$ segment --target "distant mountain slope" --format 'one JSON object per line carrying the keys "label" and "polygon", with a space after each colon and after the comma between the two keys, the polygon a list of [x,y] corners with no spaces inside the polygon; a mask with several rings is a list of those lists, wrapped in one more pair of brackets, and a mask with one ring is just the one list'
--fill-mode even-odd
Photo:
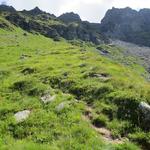
{"label": "distant mountain slope", "polygon": [[99,44],[103,43],[108,42],[108,40],[100,31],[100,23],[98,28],[97,25],[87,22],[82,22],[78,14],[70,13],[64,14],[58,18],[52,14],[47,13],[41,10],[37,7],[33,9],[28,11],[26,10],[21,11],[17,11],[12,7],[8,6],[0,5],[0,8],[1,16],[5,18],[10,22],[16,26],[18,26],[25,30],[29,32],[37,32],[47,37],[53,38],[54,40],[58,41],[62,38],[64,38],[68,40],[80,40],[88,42],[92,42],[95,44]]}
{"label": "distant mountain slope", "polygon": [[134,43],[140,45],[150,46],[150,16],[150,9],[142,9],[139,11],[137,11],[127,7],[128,8],[121,9],[113,8],[107,11],[107,12],[104,18],[102,19],[101,24],[101,31],[106,35],[112,38],[114,38]]}

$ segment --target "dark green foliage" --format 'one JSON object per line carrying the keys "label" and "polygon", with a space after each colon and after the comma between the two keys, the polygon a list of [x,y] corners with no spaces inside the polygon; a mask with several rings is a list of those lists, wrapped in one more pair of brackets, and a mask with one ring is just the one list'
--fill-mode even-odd
{"label": "dark green foliage", "polygon": [[92,120],[92,124],[95,126],[100,128],[101,127],[106,127],[107,125],[108,120],[109,121],[107,117],[108,116],[106,116],[102,114],[100,114],[100,115]]}
{"label": "dark green foliage", "polygon": [[14,91],[18,91],[23,94],[28,94],[30,96],[39,96],[41,95],[48,89],[47,86],[41,83],[35,83],[39,81],[24,80],[20,80],[22,81],[18,81],[14,83],[11,87],[12,90]]}
{"label": "dark green foliage", "polygon": [[138,95],[131,93],[123,92],[118,92],[110,94],[109,99],[112,102],[117,105],[118,108],[117,113],[118,118],[123,119],[131,120],[133,123],[139,125],[139,112],[138,108],[140,99],[139,100]]}
{"label": "dark green foliage", "polygon": [[0,70],[0,79],[2,79],[6,77],[10,74],[9,71],[5,70]]}
{"label": "dark green foliage", "polygon": [[140,143],[143,147],[145,149],[149,149],[150,145],[150,133],[149,132],[147,133],[141,132],[137,132],[133,134],[129,134],[129,137],[132,141]]}
{"label": "dark green foliage", "polygon": [[33,68],[26,68],[22,70],[21,73],[23,73],[25,75],[31,74],[35,72],[37,70]]}

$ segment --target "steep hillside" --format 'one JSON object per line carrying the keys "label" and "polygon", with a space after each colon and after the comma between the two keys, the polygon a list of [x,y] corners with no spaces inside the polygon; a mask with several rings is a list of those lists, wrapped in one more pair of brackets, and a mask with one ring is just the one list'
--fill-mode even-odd
{"label": "steep hillside", "polygon": [[149,28],[150,21],[149,17],[150,13],[150,9],[142,9],[138,11],[132,9],[127,7],[123,9],[113,8],[107,11],[107,12],[104,18],[102,19],[101,24],[101,31],[110,37],[122,40],[140,45],[150,46],[150,26]]}
{"label": "steep hillside", "polygon": [[[67,26],[52,15],[44,12],[44,16],[48,17],[47,21],[43,19],[38,20],[41,10],[36,8],[36,11],[31,9],[30,13],[25,11],[12,13],[2,11],[0,19],[0,113],[0,149],[5,150],[43,150],[47,149],[62,150],[85,150],[89,149],[100,150],[148,150],[150,146],[150,119],[149,115],[150,109],[150,83],[145,79],[148,73],[139,63],[136,63],[134,56],[124,57],[121,52],[123,49],[111,44],[104,44],[96,45],[90,42],[86,42],[79,40],[67,40],[60,37],[59,41],[54,38],[50,38],[43,33],[47,25],[48,29],[52,21],[56,20],[51,24]],[[98,24],[93,24],[90,30],[97,29]],[[114,59],[115,56],[120,56],[120,59]],[[17,15],[14,19],[10,17]],[[39,25],[35,26],[35,22]],[[31,23],[34,27],[31,28]]]}

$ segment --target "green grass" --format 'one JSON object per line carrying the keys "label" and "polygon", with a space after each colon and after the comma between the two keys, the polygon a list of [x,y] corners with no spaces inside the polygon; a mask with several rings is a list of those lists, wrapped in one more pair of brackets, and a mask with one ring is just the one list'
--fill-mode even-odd
{"label": "green grass", "polygon": [[[54,42],[53,40],[40,35],[28,33],[11,25],[7,21],[8,26],[14,29],[12,31],[8,30],[0,29],[0,78],[1,82],[0,89],[0,145],[1,149],[35,150],[36,149],[42,150],[43,149],[70,149],[82,149],[107,150],[111,149],[118,150],[131,150],[140,149],[140,146],[136,146],[137,139],[134,135],[140,127],[136,121],[137,115],[137,107],[140,101],[145,101],[150,102],[150,85],[140,74],[145,71],[142,67],[129,67],[105,57],[101,56],[94,45],[84,43],[75,45],[63,40],[59,42]],[[121,145],[111,144],[103,141],[100,135],[93,129],[91,127],[89,123],[82,119],[82,116],[85,111],[85,108],[87,104],[91,105],[98,121],[103,122],[105,126],[111,130],[114,136],[118,137],[123,136],[129,137],[132,142],[132,138],[135,143],[125,142],[126,143]],[[31,115],[27,120],[21,123],[15,122],[14,113],[27,109],[31,110]],[[56,99],[54,102],[47,104],[43,104],[40,99],[41,95],[47,92],[49,92],[56,95]],[[67,102],[69,104],[60,112],[56,112],[56,107],[63,102]],[[104,80],[97,77],[93,77],[94,74],[107,74],[110,80]],[[131,116],[127,118],[126,115],[126,111],[131,111]],[[144,133],[145,138],[148,134],[141,129],[140,129]],[[122,104],[126,107],[122,110]]]}

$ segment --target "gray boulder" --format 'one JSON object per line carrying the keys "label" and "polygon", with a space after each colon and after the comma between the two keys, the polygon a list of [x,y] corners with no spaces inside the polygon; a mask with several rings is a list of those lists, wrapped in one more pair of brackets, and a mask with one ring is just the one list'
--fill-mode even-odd
{"label": "gray boulder", "polygon": [[146,130],[150,130],[150,105],[146,104],[148,103],[142,102],[139,104],[140,114],[140,123],[142,128]]}
{"label": "gray boulder", "polygon": [[146,120],[150,121],[150,105],[146,104],[148,103],[142,102],[139,104],[139,107],[143,115],[144,119],[145,120]]}
{"label": "gray boulder", "polygon": [[17,123],[25,121],[29,116],[31,112],[30,110],[23,110],[25,111],[20,111],[15,114],[14,116],[16,120]]}
{"label": "gray boulder", "polygon": [[62,102],[57,106],[56,107],[56,111],[59,112],[60,112],[65,108],[69,106],[68,102],[64,101],[66,102]]}

